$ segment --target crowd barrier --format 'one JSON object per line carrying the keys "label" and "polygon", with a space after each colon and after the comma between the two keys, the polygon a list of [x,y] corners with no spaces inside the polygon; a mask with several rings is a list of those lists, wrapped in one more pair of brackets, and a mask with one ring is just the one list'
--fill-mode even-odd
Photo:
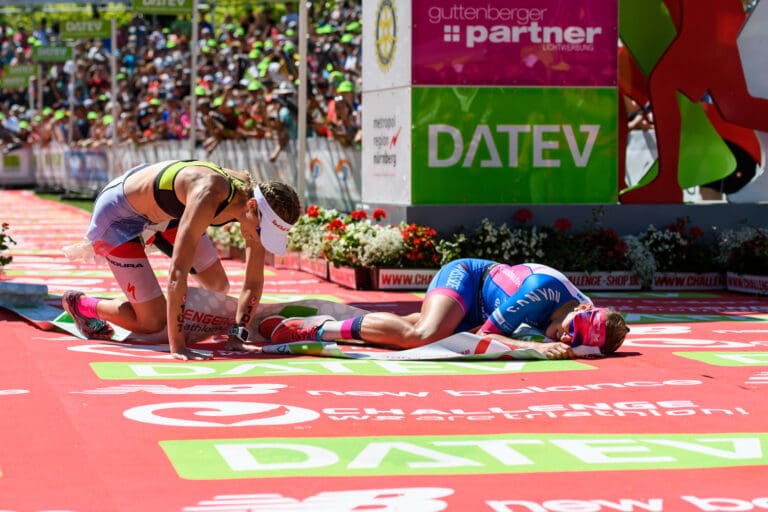
{"label": "crowd barrier", "polygon": [[[298,188],[299,169],[296,144],[293,140],[272,163],[269,158],[276,148],[275,141],[263,139],[224,140],[209,154],[202,148],[196,148],[193,154],[187,141],[168,141],[141,145],[129,144],[93,149],[73,149],[64,144],[54,143],[17,149],[4,156],[4,166],[0,168],[0,186],[33,186],[42,191],[52,191],[74,196],[93,197],[113,178],[142,163],[191,158],[212,161],[224,167],[235,169],[249,169],[260,182],[273,179],[289,183]],[[304,189],[306,203],[319,203],[328,208],[350,211],[358,207],[362,200],[361,153],[359,149],[341,146],[338,142],[321,137],[310,137],[307,142]]]}

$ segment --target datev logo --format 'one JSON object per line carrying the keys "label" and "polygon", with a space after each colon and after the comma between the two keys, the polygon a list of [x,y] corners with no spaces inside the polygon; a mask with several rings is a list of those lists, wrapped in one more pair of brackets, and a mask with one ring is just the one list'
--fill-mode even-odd
{"label": "datev logo", "polygon": [[602,34],[603,28],[599,26],[559,25],[545,25],[544,20],[548,8],[527,8],[496,7],[489,5],[484,7],[468,6],[454,4],[450,6],[433,6],[428,9],[428,19],[431,24],[443,24],[443,42],[463,44],[468,49],[480,44],[539,44],[548,49],[556,49],[575,51],[588,51],[593,49],[596,37]]}
{"label": "datev logo", "polygon": [[392,0],[381,0],[378,7],[376,15],[375,38],[375,53],[378,64],[382,71],[387,72],[393,63],[397,46],[398,28],[397,14]]}

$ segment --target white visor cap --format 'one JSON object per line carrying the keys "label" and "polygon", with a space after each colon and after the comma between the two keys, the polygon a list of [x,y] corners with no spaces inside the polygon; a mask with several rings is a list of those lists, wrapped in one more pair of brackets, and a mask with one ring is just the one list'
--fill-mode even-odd
{"label": "white visor cap", "polygon": [[285,254],[287,247],[287,235],[293,224],[287,223],[278,216],[271,207],[261,192],[259,186],[255,185],[253,194],[256,200],[261,217],[260,222],[260,236],[262,244],[267,251],[277,255],[281,255]]}

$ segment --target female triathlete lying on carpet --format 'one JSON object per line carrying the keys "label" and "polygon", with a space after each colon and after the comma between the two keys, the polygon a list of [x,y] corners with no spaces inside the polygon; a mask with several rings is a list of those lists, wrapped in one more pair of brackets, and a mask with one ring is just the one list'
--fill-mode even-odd
{"label": "female triathlete lying on carpet", "polygon": [[[404,316],[381,312],[375,312],[344,320],[335,320],[329,317],[287,318],[276,326],[270,337],[273,343],[312,340],[355,340],[407,349],[432,343],[458,332],[472,332],[501,341],[512,349],[525,348],[533,349],[551,359],[565,359],[577,356],[609,355],[619,348],[629,330],[621,314],[611,309],[595,308],[590,298],[577,289],[562,273],[545,265],[529,263],[511,266],[484,259],[462,259],[451,262],[440,269],[429,286],[420,312]],[[552,342],[544,343],[515,340],[510,337],[523,323],[544,332]]]}
{"label": "female triathlete lying on carpet", "polygon": [[[187,348],[183,326],[189,273],[193,273],[203,288],[223,293],[229,290],[229,282],[213,244],[206,234],[207,226],[239,221],[245,242],[245,276],[229,341],[237,342],[259,304],[263,290],[265,249],[277,254],[285,253],[288,232],[301,213],[298,195],[289,185],[275,181],[255,183],[247,172],[229,170],[205,161],[165,161],[153,164],[141,164],[111,182],[98,194],[86,236],[89,248],[105,259],[127,298],[105,300],[86,296],[82,292],[68,290],[62,298],[63,307],[72,317],[80,332],[88,338],[110,339],[113,333],[110,322],[136,333],[154,333],[166,328],[172,355],[178,359],[205,359],[203,355]],[[145,252],[144,243],[152,243],[171,257],[166,300]]]}

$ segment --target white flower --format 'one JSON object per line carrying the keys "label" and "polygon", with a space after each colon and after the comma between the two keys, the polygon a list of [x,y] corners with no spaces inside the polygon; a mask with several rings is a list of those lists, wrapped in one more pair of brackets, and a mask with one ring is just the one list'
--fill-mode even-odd
{"label": "white flower", "polygon": [[636,236],[629,235],[623,239],[627,247],[626,257],[630,262],[642,286],[649,287],[653,281],[653,277],[657,267],[656,259],[648,247]]}

